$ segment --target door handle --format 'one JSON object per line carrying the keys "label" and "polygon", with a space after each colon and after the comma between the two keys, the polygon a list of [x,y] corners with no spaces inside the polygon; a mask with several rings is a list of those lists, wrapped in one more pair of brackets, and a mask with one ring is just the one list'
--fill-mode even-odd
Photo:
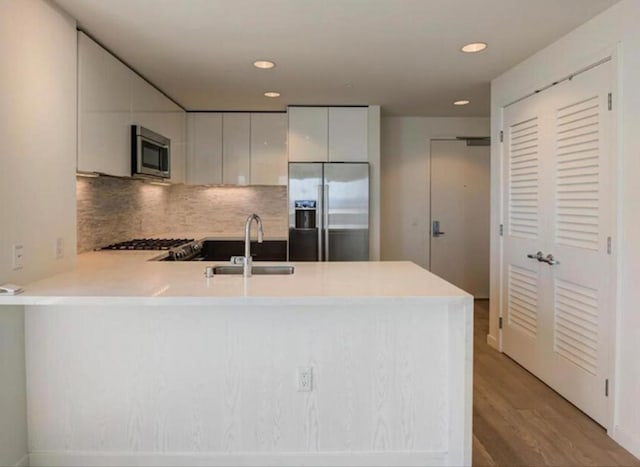
{"label": "door handle", "polygon": [[324,207],[324,216],[325,216],[323,225],[325,237],[324,251],[325,257],[324,261],[330,261],[329,234],[329,190],[330,186],[328,183],[324,185],[324,199],[323,203]]}
{"label": "door handle", "polygon": [[432,236],[437,238],[445,234],[445,232],[441,231],[440,230],[440,221],[435,220],[433,221],[432,222]]}
{"label": "door handle", "polygon": [[552,254],[548,254],[547,256],[539,260],[539,261],[544,262],[550,265],[556,265],[561,263],[555,259],[554,258]]}
{"label": "door handle", "polygon": [[317,229],[318,233],[317,244],[318,242],[317,249],[318,261],[323,261],[323,243],[324,221],[322,213],[323,213],[325,208],[324,203],[324,188],[321,183],[318,187],[318,204],[316,212],[317,220]]}
{"label": "door handle", "polygon": [[546,263],[550,265],[556,265],[561,263],[553,257],[552,253],[545,256],[544,255],[541,251],[539,251],[535,254],[528,254],[527,257],[531,259],[536,259],[537,261]]}
{"label": "door handle", "polygon": [[543,253],[540,251],[539,251],[535,254],[528,254],[527,257],[531,259],[535,259],[539,261],[542,261],[544,257]]}

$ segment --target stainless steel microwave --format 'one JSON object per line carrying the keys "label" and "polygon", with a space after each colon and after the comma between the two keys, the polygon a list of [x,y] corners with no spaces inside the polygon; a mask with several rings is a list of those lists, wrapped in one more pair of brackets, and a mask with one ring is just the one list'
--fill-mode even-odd
{"label": "stainless steel microwave", "polygon": [[171,144],[170,139],[165,137],[139,125],[132,125],[131,130],[132,170],[132,175],[141,175],[162,178],[170,178],[171,152]]}

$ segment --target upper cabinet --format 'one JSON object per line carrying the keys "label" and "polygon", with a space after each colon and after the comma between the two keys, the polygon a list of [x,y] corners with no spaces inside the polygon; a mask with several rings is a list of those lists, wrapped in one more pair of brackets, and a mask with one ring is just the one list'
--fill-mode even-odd
{"label": "upper cabinet", "polygon": [[251,121],[249,113],[223,113],[223,184],[246,185],[250,183],[250,155],[251,143],[250,141]]}
{"label": "upper cabinet", "polygon": [[368,162],[368,107],[331,107],[329,110],[329,139],[328,160],[331,162]]}
{"label": "upper cabinet", "polygon": [[78,143],[77,166],[79,171],[98,172],[118,176],[131,176],[130,138],[132,87],[130,70],[86,35],[79,33],[78,38]]}
{"label": "upper cabinet", "polygon": [[186,114],[182,109],[139,76],[134,73],[132,77],[132,124],[140,125],[171,139],[171,182],[178,183],[184,183],[186,176]]}
{"label": "upper cabinet", "polygon": [[187,183],[203,185],[222,183],[222,152],[223,148],[222,113],[189,113],[187,119],[187,147],[188,151],[187,164]]}
{"label": "upper cabinet", "polygon": [[251,113],[251,185],[288,185],[287,133],[287,113]]}
{"label": "upper cabinet", "polygon": [[263,185],[288,185],[287,147],[287,115],[283,113],[257,113],[239,112],[229,113],[199,112],[188,114],[188,138],[187,183],[192,184]]}
{"label": "upper cabinet", "polygon": [[186,161],[186,113],[182,109],[111,54],[83,33],[78,32],[78,128],[78,144],[77,167],[79,171],[94,172],[117,176],[131,176],[131,152],[130,125],[138,124],[171,139],[171,182],[180,182],[185,181]]}
{"label": "upper cabinet", "polygon": [[328,107],[289,107],[288,111],[289,121],[289,161],[294,162],[317,162],[328,161],[328,133],[329,129],[328,114]]}
{"label": "upper cabinet", "polygon": [[368,107],[289,107],[289,162],[368,162]]}

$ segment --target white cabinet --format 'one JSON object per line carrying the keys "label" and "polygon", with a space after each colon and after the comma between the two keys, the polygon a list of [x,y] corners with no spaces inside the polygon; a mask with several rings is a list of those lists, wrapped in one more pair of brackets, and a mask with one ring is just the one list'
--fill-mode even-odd
{"label": "white cabinet", "polygon": [[368,107],[289,107],[289,162],[368,162]]}
{"label": "white cabinet", "polygon": [[130,70],[86,35],[78,33],[78,84],[79,88],[78,99],[78,142],[77,167],[79,171],[96,172],[119,176],[131,176],[130,139],[132,84]]}
{"label": "white cabinet", "polygon": [[132,123],[145,127],[170,139],[171,143],[171,181],[175,183],[181,183],[185,181],[186,161],[186,113],[179,107],[138,75],[132,72]]}
{"label": "white cabinet", "polygon": [[327,107],[289,107],[288,111],[289,117],[289,161],[294,162],[323,162],[328,161],[328,138],[329,128]]}
{"label": "white cabinet", "polygon": [[78,37],[78,143],[77,166],[78,171],[95,172],[118,176],[131,176],[131,125],[136,124],[144,126],[171,139],[171,182],[183,182],[185,177],[186,125],[186,112],[178,106],[106,50],[80,31]]}
{"label": "white cabinet", "polygon": [[288,185],[287,128],[287,113],[251,113],[251,173],[250,181],[251,185]]}
{"label": "white cabinet", "polygon": [[250,178],[250,113],[223,113],[223,135],[222,137],[223,147],[222,151],[223,159],[222,167],[223,175],[222,183],[227,184],[245,185],[249,184]]}
{"label": "white cabinet", "polygon": [[187,147],[188,151],[187,164],[187,184],[222,184],[222,154],[223,148],[222,113],[189,113],[187,119]]}
{"label": "white cabinet", "polygon": [[187,183],[192,184],[263,185],[287,185],[288,179],[287,132],[287,115],[283,113],[207,113],[192,113],[188,115],[187,146],[188,150],[187,167]]}
{"label": "white cabinet", "polygon": [[332,162],[368,162],[368,107],[331,107],[329,110],[329,139],[328,160]]}

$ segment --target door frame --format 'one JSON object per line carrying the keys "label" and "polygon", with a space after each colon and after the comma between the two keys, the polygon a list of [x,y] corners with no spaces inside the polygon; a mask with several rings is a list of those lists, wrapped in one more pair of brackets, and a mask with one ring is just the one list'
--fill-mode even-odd
{"label": "door frame", "polygon": [[[607,409],[607,423],[605,427],[609,436],[613,437],[615,432],[617,388],[620,350],[618,344],[617,337],[620,333],[619,326],[619,312],[620,290],[618,276],[620,267],[619,252],[619,243],[621,227],[617,208],[620,204],[621,194],[619,179],[621,174],[620,118],[621,108],[619,96],[622,88],[620,81],[622,75],[620,55],[621,44],[617,44],[576,68],[570,73],[542,87],[500,107],[498,135],[504,132],[504,114],[505,108],[549,88],[563,81],[606,62],[610,62],[612,82],[611,89],[613,96],[613,109],[611,113],[611,140],[610,144],[612,161],[610,186],[612,191],[611,202],[611,225],[609,229],[612,239],[611,259],[609,267],[610,285],[610,319],[606,330],[608,361],[609,387]],[[497,170],[493,166],[495,154],[492,150],[492,178],[496,181],[491,183],[491,194],[492,206],[497,206],[497,213],[492,209],[491,217],[493,222],[498,221],[498,225],[491,225],[491,244],[496,240],[497,251],[492,251],[490,257],[491,268],[497,267],[498,284],[490,283],[490,307],[498,312],[490,314],[490,333],[486,336],[488,344],[503,353],[503,329],[499,325],[505,315],[505,304],[502,299],[506,280],[503,261],[504,257],[504,238],[500,230],[505,222],[504,190],[505,183],[503,170],[507,154],[502,140],[497,147],[498,160],[497,177],[493,177]],[[494,324],[499,334],[495,337],[490,334]],[[491,323],[496,318],[500,323]],[[494,279],[494,274],[490,274],[490,279]],[[499,201],[495,203],[497,196]]]}

